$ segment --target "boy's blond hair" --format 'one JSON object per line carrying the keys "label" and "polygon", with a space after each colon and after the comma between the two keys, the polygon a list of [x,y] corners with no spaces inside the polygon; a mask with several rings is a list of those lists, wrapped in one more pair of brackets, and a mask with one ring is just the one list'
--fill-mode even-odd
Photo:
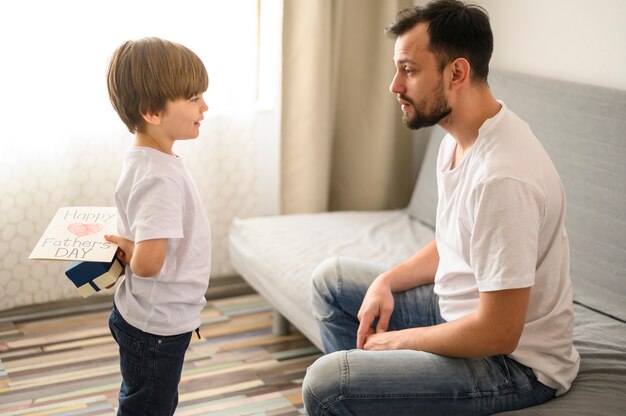
{"label": "boy's blond hair", "polygon": [[153,37],[124,42],[113,54],[108,67],[108,88],[110,100],[114,108],[131,133],[142,132],[145,122],[142,114],[153,114],[164,109],[168,100],[187,99],[204,92],[208,87],[208,76],[205,66],[196,54],[184,46],[177,43]]}

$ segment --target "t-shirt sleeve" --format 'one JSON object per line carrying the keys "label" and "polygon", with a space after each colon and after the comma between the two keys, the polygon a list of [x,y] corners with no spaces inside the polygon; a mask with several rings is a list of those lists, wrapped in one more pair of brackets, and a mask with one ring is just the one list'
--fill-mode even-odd
{"label": "t-shirt sleeve", "polygon": [[515,179],[507,178],[500,178],[479,184],[470,201],[470,207],[473,211],[474,222],[470,242],[470,258],[480,291],[493,291],[534,286],[538,252],[538,238],[544,215],[545,199],[539,191],[533,186]]}
{"label": "t-shirt sleeve", "polygon": [[128,202],[128,219],[135,243],[146,240],[166,238],[170,239],[177,238],[183,238],[183,198],[182,191],[176,182],[169,178],[160,176],[148,176],[136,183],[131,192]]}

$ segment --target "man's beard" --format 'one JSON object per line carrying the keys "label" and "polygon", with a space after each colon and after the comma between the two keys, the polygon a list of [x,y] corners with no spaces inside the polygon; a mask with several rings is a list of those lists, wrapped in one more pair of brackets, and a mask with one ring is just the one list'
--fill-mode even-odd
{"label": "man's beard", "polygon": [[[444,118],[451,113],[451,109],[445,99],[443,93],[443,88],[441,83],[434,95],[434,99],[430,111],[426,112],[424,111],[420,112],[414,102],[406,96],[402,95],[399,96],[400,99],[409,103],[414,113],[410,118],[406,112],[403,113],[402,119],[404,123],[409,129],[416,130],[425,127],[430,127],[440,122]],[[426,101],[424,100],[421,104],[422,108],[426,107]]]}

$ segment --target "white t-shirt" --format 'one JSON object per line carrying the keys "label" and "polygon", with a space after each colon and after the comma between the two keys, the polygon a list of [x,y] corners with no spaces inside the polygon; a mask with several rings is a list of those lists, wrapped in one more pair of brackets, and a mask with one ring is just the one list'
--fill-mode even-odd
{"label": "white t-shirt", "polygon": [[211,239],[209,222],[205,210],[194,183],[179,157],[166,154],[151,148],[132,147],[127,152],[115,193],[115,198],[118,214],[117,226],[119,235],[136,243],[152,239],[168,239],[166,258],[160,272],[152,277],[135,277],[127,264],[125,271],[125,276],[118,287],[115,296],[116,307],[127,322],[145,332],[157,335],[175,335],[191,331],[200,326],[200,312],[206,303],[205,294],[208,286],[211,262]]}
{"label": "white t-shirt", "polygon": [[573,345],[572,334],[573,323],[572,290],[569,272],[569,245],[564,223],[566,209],[564,190],[558,174],[551,160],[528,126],[502,103],[501,111],[481,126],[477,140],[462,162],[450,169],[456,145],[455,139],[448,133],[441,144],[437,164],[438,197],[436,239],[440,260],[435,279],[435,291],[439,297],[442,317],[448,321],[455,320],[477,310],[480,292],[532,287],[525,325],[519,344],[510,357],[534,370],[539,381],[557,390],[557,396],[567,391],[578,372],[580,358]]}

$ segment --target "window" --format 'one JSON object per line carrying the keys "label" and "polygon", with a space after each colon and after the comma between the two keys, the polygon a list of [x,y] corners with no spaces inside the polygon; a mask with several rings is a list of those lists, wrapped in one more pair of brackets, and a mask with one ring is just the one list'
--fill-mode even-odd
{"label": "window", "polygon": [[256,137],[269,137],[255,130],[257,101],[274,102],[266,90],[261,96],[256,82],[261,75],[257,67],[258,31],[261,0],[182,0],[175,2],[159,0],[123,0],[91,1],[67,0],[8,0],[0,3],[0,42],[3,56],[0,68],[0,127],[0,231],[0,310],[17,306],[76,297],[75,288],[65,280],[63,262],[37,262],[27,260],[28,255],[59,206],[81,205],[92,206],[113,205],[113,194],[125,148],[132,142],[132,137],[110,105],[106,85],[106,68],[110,55],[123,41],[148,36],[157,36],[184,44],[200,56],[208,70],[210,83],[205,97],[209,106],[198,140],[175,146],[195,180],[208,212],[212,228],[212,275],[216,277],[234,274],[228,258],[227,235],[233,216],[253,216],[257,211],[257,191],[258,169]]}

